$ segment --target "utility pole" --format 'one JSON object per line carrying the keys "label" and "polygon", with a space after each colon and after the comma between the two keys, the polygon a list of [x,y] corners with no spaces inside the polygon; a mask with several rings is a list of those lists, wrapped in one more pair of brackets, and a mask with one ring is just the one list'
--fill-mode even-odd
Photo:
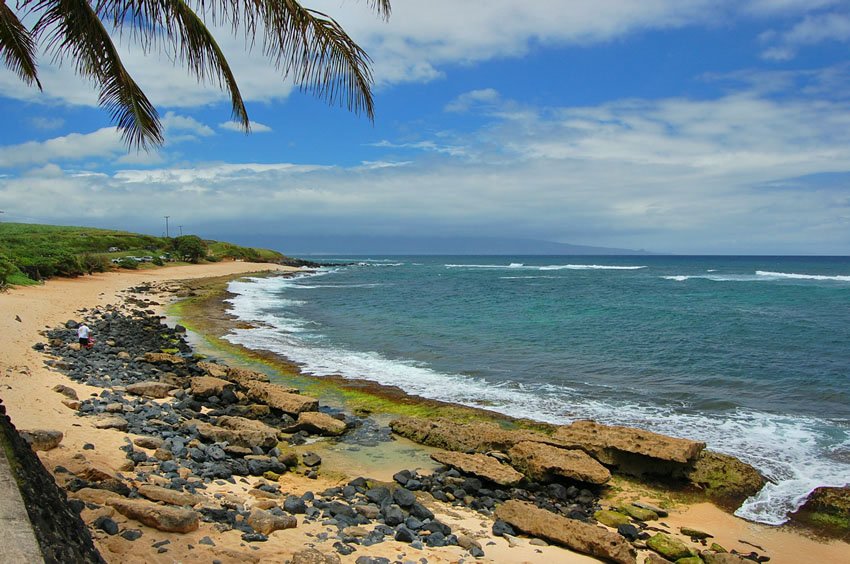
{"label": "utility pole", "polygon": [[165,220],[166,228],[166,238],[169,238],[169,226],[168,221],[170,216],[166,216],[168,215],[164,216]]}
{"label": "utility pole", "polygon": [[181,237],[183,236],[183,232],[182,225],[180,225],[179,228],[179,232]]}

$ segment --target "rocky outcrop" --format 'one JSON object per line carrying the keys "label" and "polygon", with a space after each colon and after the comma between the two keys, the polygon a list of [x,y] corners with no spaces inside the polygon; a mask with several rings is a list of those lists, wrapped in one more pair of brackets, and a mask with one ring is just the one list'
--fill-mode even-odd
{"label": "rocky outcrop", "polygon": [[794,521],[810,524],[821,529],[830,528],[846,538],[850,529],[850,486],[843,487],[819,487],[811,492],[803,506],[791,516]]}
{"label": "rocky outcrop", "polygon": [[211,362],[199,361],[197,364],[198,368],[204,371],[209,376],[222,379],[227,379],[228,368],[227,366]]}
{"label": "rocky outcrop", "polygon": [[302,430],[323,435],[334,436],[338,436],[344,433],[346,429],[345,422],[321,412],[308,411],[300,413],[297,420],[292,426],[285,429],[286,432],[295,432]]}
{"label": "rocky outcrop", "polygon": [[506,430],[493,423],[477,422],[462,423],[442,418],[430,420],[412,417],[403,417],[390,422],[390,426],[394,432],[415,442],[451,451],[466,452],[506,451],[516,443],[525,440],[539,440],[544,436],[531,432]]}
{"label": "rocky outcrop", "polygon": [[627,427],[603,425],[592,421],[581,420],[570,425],[557,427],[547,442],[565,447],[582,449],[604,464],[614,466],[620,464],[622,454],[639,455],[662,461],[686,464],[694,460],[705,447],[705,443],[671,437],[648,431]]}
{"label": "rocky outcrop", "polygon": [[757,493],[766,483],[765,479],[756,469],[734,457],[704,450],[697,458],[685,471],[685,477],[709,495],[721,501],[725,501],[731,504],[738,504],[747,498]]}
{"label": "rocky outcrop", "polygon": [[431,454],[431,459],[456,469],[466,474],[470,474],[490,481],[503,486],[511,486],[519,483],[525,476],[508,465],[501,463],[493,457],[478,453],[474,454],[465,454],[456,452],[442,451]]}
{"label": "rocky outcrop", "polygon": [[234,367],[234,368],[227,368],[225,375],[220,377],[238,384],[243,387],[247,386],[251,382],[269,382],[269,377],[264,373],[256,371]]}
{"label": "rocky outcrop", "polygon": [[125,418],[118,415],[101,415],[93,418],[92,423],[93,427],[100,429],[115,429],[121,431],[127,431],[128,427],[128,422]]}
{"label": "rocky outcrop", "polygon": [[597,526],[560,516],[525,502],[512,500],[506,502],[497,508],[496,517],[506,522],[515,528],[528,534],[604,560],[621,564],[636,564],[634,552],[629,544],[622,536]]}
{"label": "rocky outcrop", "polygon": [[233,390],[234,385],[231,381],[211,376],[202,376],[200,377],[191,378],[190,383],[190,391],[192,395],[198,398],[208,398],[212,396],[220,396],[227,389]]}
{"label": "rocky outcrop", "polygon": [[176,387],[169,383],[148,381],[128,385],[126,388],[127,393],[144,397],[159,399],[168,397],[170,391]]}
{"label": "rocky outcrop", "polygon": [[204,501],[205,497],[198,495],[174,490],[147,484],[143,484],[138,487],[138,492],[141,496],[153,501],[157,501],[172,505],[183,506],[193,506]]}
{"label": "rocky outcrop", "polygon": [[246,394],[251,400],[266,404],[287,414],[294,416],[306,411],[318,411],[318,400],[310,397],[292,393],[285,391],[279,386],[273,384],[256,381],[252,381],[245,384]]}
{"label": "rocky outcrop", "polygon": [[150,501],[142,500],[134,500],[119,498],[112,498],[107,500],[107,504],[126,517],[138,521],[143,524],[161,531],[170,532],[187,533],[199,529],[200,515],[192,510],[159,505]]}
{"label": "rocky outcrop", "polygon": [[274,446],[278,443],[277,430],[259,421],[233,416],[222,416],[217,419],[215,425],[197,420],[187,421],[186,426],[195,425],[201,437],[216,442],[225,442],[232,446],[236,446],[250,448],[256,446],[269,448]]}
{"label": "rocky outcrop", "polygon": [[508,452],[512,465],[534,480],[545,481],[551,481],[556,478],[564,478],[599,485],[609,482],[611,475],[609,470],[581,450],[568,450],[537,442],[524,441],[514,445]]}
{"label": "rocky outcrop", "polygon": [[32,429],[34,430],[23,430],[19,431],[20,435],[30,446],[35,451],[46,451],[54,449],[60,444],[65,435],[60,431],[56,430]]}

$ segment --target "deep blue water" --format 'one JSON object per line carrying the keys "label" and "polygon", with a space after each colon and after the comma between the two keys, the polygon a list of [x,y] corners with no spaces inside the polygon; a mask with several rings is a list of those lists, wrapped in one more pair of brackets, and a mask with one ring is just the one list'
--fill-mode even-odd
{"label": "deep blue water", "polygon": [[850,476],[850,257],[473,257],[457,257],[357,257],[355,265],[330,268],[311,276],[232,283],[234,313],[243,319],[265,322],[259,329],[234,331],[230,338],[247,346],[271,350],[304,364],[305,370],[318,375],[339,374],[398,386],[414,394],[497,410],[508,414],[559,423],[587,417],[707,441],[709,447],[747,460],[777,482],[743,505],[738,514],[761,522],[780,523],[816,485],[845,485]]}

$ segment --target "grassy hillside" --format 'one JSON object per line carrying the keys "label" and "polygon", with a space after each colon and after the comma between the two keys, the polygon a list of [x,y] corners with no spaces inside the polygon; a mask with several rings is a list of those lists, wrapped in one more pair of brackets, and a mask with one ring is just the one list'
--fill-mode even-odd
{"label": "grassy hillside", "polygon": [[193,235],[169,238],[95,228],[15,223],[0,223],[0,283],[25,284],[56,276],[76,276],[118,268],[142,268],[161,265],[167,262],[190,262],[232,260],[245,260],[299,265],[303,263],[275,251],[244,247],[225,242],[205,241]]}

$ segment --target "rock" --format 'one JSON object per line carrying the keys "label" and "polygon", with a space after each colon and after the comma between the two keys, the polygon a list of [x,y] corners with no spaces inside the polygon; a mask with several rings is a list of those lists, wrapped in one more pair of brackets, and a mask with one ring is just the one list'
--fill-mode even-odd
{"label": "rock", "polygon": [[302,461],[306,467],[314,467],[320,465],[322,461],[321,457],[317,454],[313,452],[307,452],[302,455]]}
{"label": "rock", "polygon": [[696,539],[700,540],[704,539],[713,538],[713,535],[699,530],[687,527],[681,527],[680,532],[684,535],[689,537],[692,539]]}
{"label": "rock", "polygon": [[414,493],[404,488],[396,488],[393,492],[393,499],[400,507],[404,508],[408,508],[413,505],[416,501],[416,497]]}
{"label": "rock", "polygon": [[645,557],[644,564],[672,564],[670,561],[653,552],[649,552]]}
{"label": "rock", "polygon": [[442,464],[453,467],[462,472],[480,477],[503,486],[512,486],[517,484],[524,478],[523,474],[507,465],[501,463],[494,458],[481,453],[471,454],[465,454],[457,452],[442,451],[431,454],[432,459]]}
{"label": "rock", "polygon": [[307,507],[305,502],[302,498],[292,495],[288,495],[284,502],[283,509],[287,512],[293,514],[305,514],[307,511]]}
{"label": "rock", "polygon": [[124,432],[128,431],[128,422],[124,417],[117,415],[100,415],[92,418],[92,425],[98,429],[115,429]]}
{"label": "rock", "polygon": [[192,510],[163,506],[144,500],[131,500],[119,498],[112,498],[106,502],[124,516],[161,531],[185,533],[197,530],[199,526],[199,514]]}
{"label": "rock", "polygon": [[74,320],[67,320],[65,323],[65,327],[69,329],[75,329],[78,327],[78,323]]}
{"label": "rock", "polygon": [[138,488],[138,494],[152,501],[160,501],[168,504],[180,506],[193,506],[206,500],[203,496],[173,490],[153,485],[140,485]]}
{"label": "rock", "polygon": [[138,529],[126,529],[121,532],[120,536],[125,539],[129,541],[133,541],[137,540],[142,537],[142,532]]}
{"label": "rock", "polygon": [[195,426],[201,437],[216,442],[226,442],[232,446],[250,448],[256,446],[267,448],[274,447],[278,443],[277,430],[259,421],[233,416],[222,416],[217,419],[215,425],[197,420],[186,421],[185,426]]}
{"label": "rock", "polygon": [[267,535],[278,530],[293,528],[297,527],[297,519],[291,515],[281,516],[272,513],[261,509],[255,508],[251,512],[246,520],[247,524],[251,526],[257,532]]}
{"label": "rock", "polygon": [[139,446],[137,447],[148,449],[155,450],[163,446],[163,439],[156,437],[145,437],[138,437],[133,440],[134,445]]}
{"label": "rock", "polygon": [[299,414],[296,422],[291,426],[285,429],[285,432],[296,432],[300,430],[305,430],[311,433],[333,436],[338,436],[344,433],[346,429],[346,424],[342,421],[323,413],[315,411],[306,411]]}
{"label": "rock", "polygon": [[617,532],[629,541],[634,542],[639,538],[640,532],[634,525],[630,524],[622,524],[617,526]]}
{"label": "rock", "polygon": [[622,525],[626,525],[630,523],[630,518],[626,515],[616,511],[604,510],[599,510],[594,513],[593,516],[598,522],[613,528],[617,528]]}
{"label": "rock", "polygon": [[594,525],[561,516],[537,507],[529,503],[510,499],[498,507],[495,513],[496,517],[506,522],[517,529],[535,537],[542,538],[546,540],[589,555],[620,564],[635,564],[636,560],[632,548],[622,536]]}
{"label": "rock", "polygon": [[726,553],[718,553],[707,551],[703,551],[701,554],[702,560],[707,564],[753,564],[753,560],[745,558],[736,554]]}
{"label": "rock", "polygon": [[198,398],[208,398],[212,396],[216,396],[220,397],[226,389],[232,389],[234,385],[232,382],[211,376],[195,377],[190,379],[190,391],[192,395]]}
{"label": "rock", "polygon": [[53,387],[53,391],[57,392],[72,400],[79,400],[77,393],[74,389],[62,384],[58,384]]}
{"label": "rock", "polygon": [[565,478],[599,485],[609,482],[611,475],[609,470],[581,450],[569,450],[535,442],[526,441],[515,444],[508,452],[513,465],[535,481],[551,481],[557,477]]}
{"label": "rock", "polygon": [[229,380],[244,388],[251,382],[269,382],[269,377],[264,373],[246,369],[238,368],[227,368],[225,374],[220,376],[216,374],[210,374],[212,375]]}
{"label": "rock", "polygon": [[163,364],[180,365],[186,362],[184,358],[173,354],[166,353],[146,352],[143,357],[143,361],[154,364]]}
{"label": "rock", "polygon": [[828,528],[845,535],[850,529],[850,486],[842,487],[819,487],[811,492],[802,507],[791,516],[791,520],[810,524],[821,530]]}
{"label": "rock", "polygon": [[704,564],[703,559],[698,556],[691,556],[689,557],[681,558],[677,560],[675,564]]}
{"label": "rock", "polygon": [[638,507],[632,504],[625,504],[617,508],[619,511],[628,515],[637,520],[646,522],[647,521],[657,520],[660,516],[653,511]]}
{"label": "rock", "polygon": [[649,503],[638,501],[634,501],[631,505],[644,509],[652,511],[662,518],[668,516],[668,512],[665,510],[655,505]]}
{"label": "rock", "polygon": [[256,381],[252,381],[245,384],[246,394],[249,399],[266,404],[285,413],[295,416],[306,411],[318,411],[318,399],[291,393],[285,391],[279,386],[273,384]]}
{"label": "rock", "polygon": [[759,492],[766,482],[764,478],[756,469],[734,457],[709,451],[703,451],[694,463],[685,471],[685,477],[709,495],[731,503],[737,505],[745,499]]}
{"label": "rock", "polygon": [[79,410],[82,404],[79,400],[64,399],[63,401],[62,399],[62,404],[69,408],[73,410]]}
{"label": "rock", "polygon": [[174,389],[174,386],[168,383],[149,381],[131,384],[126,387],[126,392],[130,394],[145,397],[159,399],[168,397],[170,391]]}
{"label": "rock", "polygon": [[227,379],[228,368],[227,366],[205,361],[201,361],[197,363],[197,367],[204,371],[209,376],[222,379]]}
{"label": "rock", "polygon": [[333,553],[325,554],[316,549],[310,548],[293,553],[289,561],[292,564],[338,564],[341,562],[339,556]]}
{"label": "rock", "polygon": [[664,533],[658,533],[647,540],[647,546],[651,549],[670,560],[675,561],[681,558],[689,557],[694,555],[693,551],[683,542],[677,538]]}
{"label": "rock", "polygon": [[110,535],[118,534],[119,528],[116,522],[110,518],[106,516],[99,516],[93,523],[94,527],[103,531]]}
{"label": "rock", "polygon": [[88,488],[82,488],[76,491],[69,491],[67,495],[71,498],[75,498],[87,503],[93,503],[101,506],[106,505],[109,499],[123,497],[112,491],[102,489]]}
{"label": "rock", "polygon": [[569,425],[557,427],[548,442],[569,448],[580,448],[604,464],[617,465],[623,461],[622,453],[640,455],[659,460],[685,464],[693,461],[705,447],[705,443],[671,437],[643,430],[625,427],[604,425],[592,421],[582,420]]}
{"label": "rock", "polygon": [[535,440],[544,436],[528,431],[506,431],[494,423],[476,422],[459,423],[445,418],[428,419],[411,417],[403,417],[389,422],[393,432],[419,443],[451,451],[484,453],[490,451],[505,451],[521,440]]}
{"label": "rock", "polygon": [[61,442],[64,436],[61,431],[55,430],[34,429],[32,430],[19,430],[20,435],[30,446],[35,451],[47,451],[56,448]]}

